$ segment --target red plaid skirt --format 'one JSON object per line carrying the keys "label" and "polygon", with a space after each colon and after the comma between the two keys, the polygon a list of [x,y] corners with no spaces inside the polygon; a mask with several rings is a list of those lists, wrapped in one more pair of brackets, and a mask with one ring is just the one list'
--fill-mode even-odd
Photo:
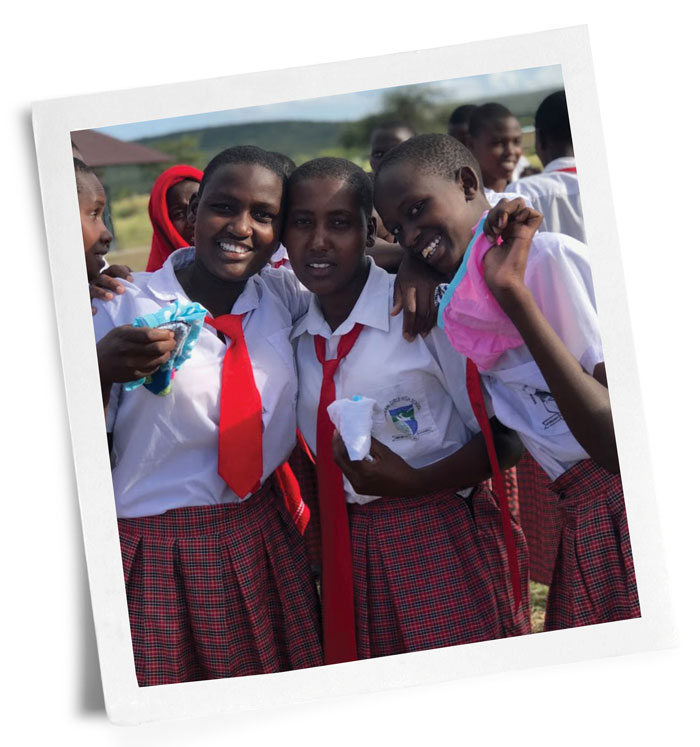
{"label": "red plaid skirt", "polygon": [[118,520],[137,678],[140,686],[275,672],[323,664],[318,603],[301,536],[294,525],[274,484],[269,479],[258,493],[242,503],[176,509],[157,516]]}
{"label": "red plaid skirt", "polygon": [[525,541],[518,526],[513,524],[520,561],[522,581],[522,601],[520,609],[514,614],[506,551],[502,536],[500,512],[490,491],[481,485],[467,500],[448,490],[416,498],[383,498],[364,505],[349,504],[349,512],[352,546],[358,655],[360,659],[430,649],[516,635],[530,632],[527,557]]}
{"label": "red plaid skirt", "polygon": [[619,475],[612,475],[591,460],[585,460],[571,468],[550,486],[560,497],[559,504],[563,518],[563,528],[545,615],[545,631],[633,618],[641,616],[621,481]]}
{"label": "red plaid skirt", "polygon": [[530,567],[530,578],[534,581],[547,585],[551,583],[553,570],[559,544],[562,520],[558,505],[558,496],[550,490],[551,479],[526,450],[517,466],[518,495],[520,512],[520,523],[527,541]]}

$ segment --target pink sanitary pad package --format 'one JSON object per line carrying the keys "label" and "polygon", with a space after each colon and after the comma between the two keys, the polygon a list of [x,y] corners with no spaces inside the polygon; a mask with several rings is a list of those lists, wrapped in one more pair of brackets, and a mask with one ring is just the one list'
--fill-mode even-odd
{"label": "pink sanitary pad package", "polygon": [[483,228],[486,212],[474,231],[474,236],[466,251],[460,268],[445,292],[439,305],[438,323],[445,331],[453,347],[468,358],[472,359],[480,370],[491,369],[502,353],[523,344],[523,340],[509,318],[501,308],[488,288],[484,278],[483,257],[491,247],[491,243],[484,233]]}

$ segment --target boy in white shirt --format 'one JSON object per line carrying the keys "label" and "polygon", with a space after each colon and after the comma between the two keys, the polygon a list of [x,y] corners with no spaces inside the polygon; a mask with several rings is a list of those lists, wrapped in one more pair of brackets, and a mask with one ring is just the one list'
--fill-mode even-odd
{"label": "boy in white shirt", "polygon": [[542,173],[511,182],[504,191],[526,198],[543,217],[540,231],[563,233],[585,243],[585,234],[578,178],[565,93],[561,90],[546,97],[537,110],[535,117],[535,150],[544,167]]}

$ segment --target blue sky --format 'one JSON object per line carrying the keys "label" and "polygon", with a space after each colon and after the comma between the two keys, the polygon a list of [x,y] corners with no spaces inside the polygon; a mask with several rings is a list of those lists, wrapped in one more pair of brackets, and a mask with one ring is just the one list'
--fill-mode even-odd
{"label": "blue sky", "polygon": [[[352,121],[381,110],[382,95],[386,89],[374,90],[313,99],[199,114],[182,117],[148,121],[103,128],[100,131],[123,140],[128,140],[220,125],[281,120]],[[500,95],[539,90],[548,87],[563,86],[561,68],[557,65],[440,81],[428,84],[418,84],[412,87],[419,88],[428,85],[444,96],[444,100],[466,103],[475,98],[496,98]]]}

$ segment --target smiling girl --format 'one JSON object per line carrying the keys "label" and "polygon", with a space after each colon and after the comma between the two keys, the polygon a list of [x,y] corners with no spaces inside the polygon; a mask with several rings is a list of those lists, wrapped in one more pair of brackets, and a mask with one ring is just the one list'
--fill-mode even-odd
{"label": "smiling girl", "polygon": [[112,329],[177,301],[186,304],[197,301],[209,312],[190,359],[179,371],[168,396],[156,396],[143,387],[128,391],[118,386],[117,355],[100,368],[104,386],[111,386],[107,427],[113,434],[112,471],[137,676],[140,686],[272,672],[312,666],[322,663],[317,599],[300,534],[289,517],[272,474],[288,457],[295,444],[297,380],[289,334],[293,321],[306,308],[289,273],[267,267],[279,243],[286,180],[278,160],[258,147],[241,146],[219,153],[205,169],[198,194],[189,204],[195,224],[194,247],[174,251],[157,273],[137,273],[119,298],[99,305],[94,321],[97,341]]}

